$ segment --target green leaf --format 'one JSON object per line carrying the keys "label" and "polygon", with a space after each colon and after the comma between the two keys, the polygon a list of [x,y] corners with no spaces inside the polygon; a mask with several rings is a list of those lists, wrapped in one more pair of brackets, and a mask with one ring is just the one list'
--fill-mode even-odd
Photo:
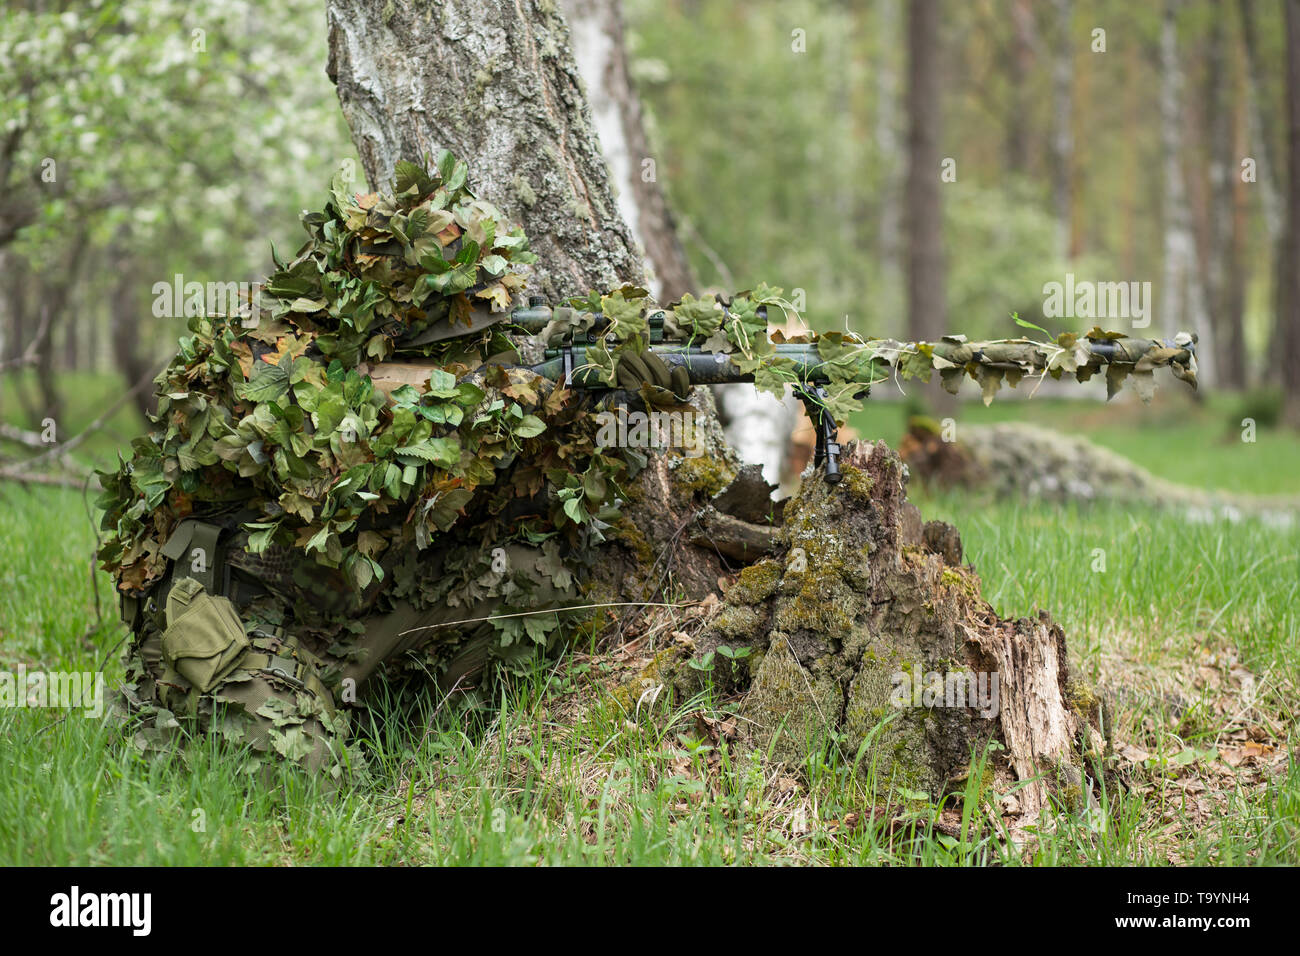
{"label": "green leaf", "polygon": [[1037,331],[1041,333],[1051,341],[1052,335],[1048,331],[1037,325],[1022,319],[1018,316],[1018,312],[1012,312],[1011,316],[1017,325],[1021,327]]}
{"label": "green leaf", "polygon": [[273,366],[260,361],[255,365],[252,378],[247,382],[238,384],[235,389],[237,397],[249,401],[261,403],[279,401],[288,391],[290,383],[288,370],[280,366]]}
{"label": "green leaf", "polygon": [[546,427],[545,423],[539,418],[533,415],[525,415],[522,419],[512,430],[514,435],[521,438],[530,438],[538,435],[545,431]]}
{"label": "green leaf", "polygon": [[404,446],[394,449],[395,454],[407,456],[432,463],[442,468],[450,468],[459,462],[461,453],[459,438],[454,435],[443,438],[432,438],[416,444]]}
{"label": "green leaf", "polygon": [[576,496],[565,501],[563,508],[564,512],[574,523],[581,524],[586,520],[587,514],[582,505],[581,499]]}

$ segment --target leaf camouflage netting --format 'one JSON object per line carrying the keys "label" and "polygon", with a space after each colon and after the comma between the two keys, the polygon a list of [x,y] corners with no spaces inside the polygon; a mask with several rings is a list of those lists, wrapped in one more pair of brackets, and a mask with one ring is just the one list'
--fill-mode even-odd
{"label": "leaf camouflage netting", "polygon": [[[384,576],[380,554],[423,547],[468,518],[501,515],[512,498],[536,499],[550,482],[554,507],[514,525],[512,535],[533,545],[562,533],[576,545],[601,540],[602,515],[626,466],[568,427],[563,444],[555,439],[558,427],[576,424],[582,410],[573,393],[510,364],[483,365],[488,356],[512,355],[514,345],[498,326],[469,330],[475,306],[502,314],[526,280],[520,267],[535,260],[521,231],[466,188],[466,166],[443,151],[433,172],[410,163],[398,164],[394,195],[349,195],[337,177],[326,210],[302,217],[310,239],[290,263],[279,262],[255,304],[253,315],[192,317],[177,354],[158,379],[158,409],[149,434],[132,442],[133,456],[112,473],[101,473],[105,529],[112,532],[99,555],[125,592],[141,592],[163,576],[167,561],[160,550],[179,521],[195,513],[238,512],[253,555],[274,545],[294,548],[360,594]],[[420,392],[407,385],[386,396],[367,377],[367,364],[390,357],[397,344],[437,366]],[[443,331],[433,342],[411,345],[430,329]],[[497,483],[508,467],[510,482]]]}

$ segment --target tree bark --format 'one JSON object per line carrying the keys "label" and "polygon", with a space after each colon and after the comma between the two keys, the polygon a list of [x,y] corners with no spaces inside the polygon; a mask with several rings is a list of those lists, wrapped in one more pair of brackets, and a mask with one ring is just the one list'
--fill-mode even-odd
{"label": "tree bark", "polygon": [[568,28],[554,6],[541,0],[452,0],[439,4],[392,3],[385,0],[328,0],[329,76],[336,84],[342,108],[371,188],[388,184],[398,159],[418,161],[444,147],[471,161],[473,189],[523,226],[539,259],[535,290],[551,300],[646,280],[632,234],[620,215],[569,44]]}

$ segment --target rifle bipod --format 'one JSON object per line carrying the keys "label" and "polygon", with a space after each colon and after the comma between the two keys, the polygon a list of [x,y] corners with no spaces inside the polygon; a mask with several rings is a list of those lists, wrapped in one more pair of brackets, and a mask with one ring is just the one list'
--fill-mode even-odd
{"label": "rifle bipod", "polygon": [[841,452],[836,423],[833,415],[826,406],[827,392],[822,384],[812,384],[794,388],[794,394],[803,402],[806,411],[814,426],[816,438],[814,461],[814,467],[819,466],[825,461],[825,481],[830,484],[838,483],[842,478],[839,466],[839,456]]}

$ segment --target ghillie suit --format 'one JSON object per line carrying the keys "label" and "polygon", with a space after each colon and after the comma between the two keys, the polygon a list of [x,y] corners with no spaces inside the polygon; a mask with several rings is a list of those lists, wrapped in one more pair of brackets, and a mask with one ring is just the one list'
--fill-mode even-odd
{"label": "ghillie suit", "polygon": [[[123,697],[142,748],[168,748],[177,733],[214,731],[266,753],[339,772],[349,759],[345,710],[367,679],[400,671],[421,671],[447,692],[464,692],[495,674],[519,669],[602,622],[585,587],[611,588],[600,546],[614,536],[627,545],[629,483],[651,461],[630,442],[602,440],[600,414],[614,407],[678,408],[695,384],[745,379],[779,394],[792,384],[817,411],[821,471],[829,488],[838,477],[836,427],[874,382],[939,374],[952,390],[968,374],[982,384],[986,396],[1033,375],[1088,377],[1104,365],[1115,388],[1129,371],[1142,386],[1160,365],[1194,381],[1192,341],[1161,344],[1098,331],[1048,342],[1015,341],[903,343],[839,333],[768,338],[766,306],[786,307],[778,290],[762,287],[724,301],[684,298],[669,309],[653,309],[643,289],[630,288],[509,313],[531,258],[524,236],[465,188],[466,167],[443,152],[434,171],[400,162],[393,195],[352,195],[338,179],[325,210],[302,219],[311,239],[290,262],[278,266],[245,316],[210,316],[196,309],[177,355],[161,376],[153,428],[114,473],[103,473],[104,566],[116,573],[125,618],[133,633]],[[660,538],[670,546],[694,522],[687,540],[744,564],[771,549],[773,534],[765,490],[728,489],[709,487],[712,503]],[[522,336],[522,312],[547,315],[535,337]],[[737,521],[721,513],[728,494],[749,503]],[[705,460],[705,470],[739,472],[739,462]]]}
{"label": "ghillie suit", "polygon": [[[142,748],[167,748],[179,732],[209,731],[312,766],[336,768],[346,761],[346,703],[379,670],[426,670],[446,690],[463,689],[486,671],[523,668],[536,654],[554,651],[561,628],[581,630],[575,615],[537,613],[548,607],[576,604],[583,570],[603,536],[626,462],[597,450],[588,409],[593,400],[511,364],[515,341],[472,315],[504,308],[525,282],[518,268],[532,260],[523,234],[465,188],[465,166],[443,153],[434,173],[405,162],[398,167],[394,196],[350,196],[338,179],[326,211],[303,217],[310,240],[292,261],[278,266],[245,316],[192,315],[178,353],[158,380],[158,410],[149,434],[133,442],[133,457],[102,477],[105,541],[99,558],[115,574],[132,640],[123,697]],[[366,372],[400,350],[437,366],[420,385],[378,390]]]}

